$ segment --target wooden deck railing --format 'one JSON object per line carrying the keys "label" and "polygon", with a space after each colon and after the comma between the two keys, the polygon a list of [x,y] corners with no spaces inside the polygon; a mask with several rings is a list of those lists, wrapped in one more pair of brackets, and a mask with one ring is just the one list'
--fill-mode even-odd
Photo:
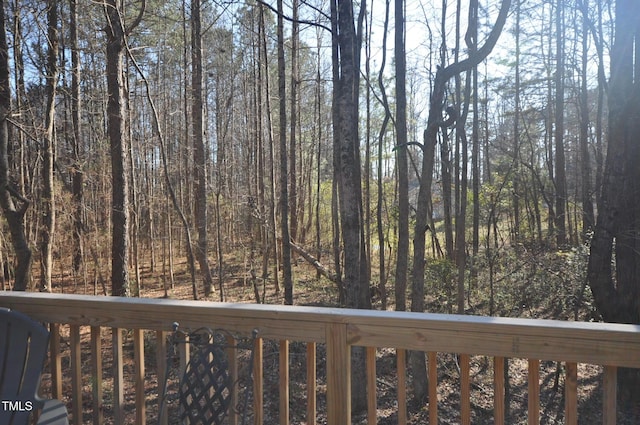
{"label": "wooden deck railing", "polygon": [[[262,397],[264,364],[262,340],[273,340],[279,343],[279,424],[289,425],[289,342],[306,342],[307,404],[307,424],[316,424],[316,344],[326,344],[326,415],[328,425],[350,425],[350,346],[364,346],[367,359],[375,359],[377,348],[395,348],[398,353],[398,370],[404,371],[405,350],[425,351],[428,355],[429,400],[437,400],[437,352],[460,354],[460,424],[471,424],[469,359],[471,355],[490,356],[494,365],[494,422],[504,424],[504,358],[528,358],[528,424],[540,423],[540,360],[564,361],[566,371],[565,400],[565,424],[578,423],[577,363],[604,365],[602,423],[616,424],[616,371],[618,367],[640,368],[640,326],[612,324],[373,311],[327,308],[222,303],[153,299],[107,297],[30,293],[0,292],[0,306],[18,310],[44,322],[51,323],[52,335],[51,387],[53,397],[62,398],[62,365],[60,339],[60,327],[69,325],[69,364],[71,380],[71,414],[73,424],[89,409],[83,402],[81,327],[90,327],[92,414],[94,423],[103,423],[103,356],[113,357],[113,423],[124,424],[125,391],[122,328],[133,332],[135,376],[134,390],[136,423],[146,424],[144,331],[155,331],[158,383],[163,379],[166,365],[164,358],[166,335],[175,320],[184,328],[213,327],[248,333],[256,327],[259,333],[254,369],[257,395],[254,399],[255,423],[265,424]],[[376,424],[376,376],[375,361],[369,361],[367,368],[368,410],[367,423]],[[398,423],[406,423],[405,372],[398,374]],[[111,353],[101,347],[101,328],[113,329]],[[429,404],[429,423],[437,424],[438,402]]]}

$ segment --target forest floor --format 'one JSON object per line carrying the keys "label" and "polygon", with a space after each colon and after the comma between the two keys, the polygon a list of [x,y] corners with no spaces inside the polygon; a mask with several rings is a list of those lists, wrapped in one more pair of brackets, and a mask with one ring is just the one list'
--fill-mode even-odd
{"label": "forest floor", "polygon": [[[582,320],[596,320],[589,296],[578,276],[571,278],[571,267],[579,267],[580,255],[568,261],[565,254],[536,254],[536,258],[520,256],[519,264],[510,268],[500,267],[500,272],[490,278],[494,296],[488,299],[486,286],[482,284],[470,288],[468,313],[488,315],[490,309],[497,315],[513,317],[531,317],[567,320],[577,316]],[[460,424],[460,368],[457,355],[438,353],[438,400],[439,424]],[[471,424],[493,424],[493,359],[483,356],[472,356],[471,361]],[[397,378],[395,349],[377,349],[377,381],[378,425],[397,424]],[[564,370],[555,362],[540,362],[540,424],[564,424]],[[297,305],[337,306],[337,291],[333,283],[316,277],[316,271],[301,259],[294,266],[294,298]],[[602,424],[602,366],[580,364],[578,370],[579,424]],[[292,342],[290,346],[290,424],[306,424],[306,344]],[[509,399],[506,424],[527,424],[527,359],[508,359],[508,385]],[[265,425],[278,424],[278,344],[274,341],[264,341],[264,369]],[[224,269],[225,302],[255,302],[255,294],[247,261],[232,259]],[[429,270],[431,279],[427,299],[427,312],[450,313],[454,303],[449,265],[435,262]],[[156,423],[159,387],[155,373],[155,341],[152,333],[145,334],[147,424]],[[108,424],[112,419],[110,331],[102,329],[104,411]],[[317,352],[317,424],[326,424],[325,346],[318,344]],[[85,407],[84,423],[91,423],[91,364],[89,356],[89,329],[83,328],[83,403]],[[91,284],[76,284],[72,277],[59,275],[53,288],[54,292],[102,294],[104,286],[103,277],[97,275]],[[143,265],[141,272],[143,286],[141,297],[165,298],[163,274]],[[175,299],[193,299],[185,261],[175,265],[175,287],[168,290],[168,297]],[[428,424],[428,404],[418,402],[412,398],[409,374],[408,403],[408,424]],[[125,379],[130,390],[126,392],[127,421],[133,421],[135,412],[135,393],[132,380],[134,371],[133,358],[126,355]],[[619,402],[618,425],[640,425],[640,406],[634,406]],[[276,293],[271,280],[265,289],[260,281],[258,289],[264,303],[282,304],[282,292]],[[125,352],[133,352],[133,336],[129,332],[125,336]],[[68,347],[68,329],[62,328],[63,347]],[[366,416],[355,417],[353,424],[366,424]],[[70,394],[70,379],[64,379],[65,393]],[[219,301],[219,290],[215,291],[208,301]],[[69,356],[64,356],[63,369],[69,365]],[[380,308],[380,300],[376,298],[374,308]],[[45,376],[43,390],[47,393],[47,380]],[[487,276],[482,276],[477,282],[486,281]]]}

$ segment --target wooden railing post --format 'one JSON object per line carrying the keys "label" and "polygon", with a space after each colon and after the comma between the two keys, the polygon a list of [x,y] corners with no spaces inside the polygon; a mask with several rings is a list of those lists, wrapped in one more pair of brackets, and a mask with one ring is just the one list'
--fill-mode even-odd
{"label": "wooden railing post", "polygon": [[504,425],[505,421],[505,373],[504,375],[505,367],[505,362],[503,357],[494,357],[494,423],[497,425]]}
{"label": "wooden railing post", "polygon": [[113,400],[114,422],[117,425],[124,425],[125,421],[124,414],[124,386],[123,363],[123,344],[122,329],[116,328],[112,328],[112,340],[113,360],[112,364],[113,372]]}
{"label": "wooden railing post", "polygon": [[617,399],[617,367],[613,366],[604,366],[603,389],[603,425],[616,425]]}
{"label": "wooden railing post", "polygon": [[289,425],[290,393],[290,385],[289,381],[290,377],[289,368],[289,340],[281,340],[279,343],[279,419],[279,425]]}
{"label": "wooden railing post", "polygon": [[428,377],[429,409],[429,424],[438,424],[438,395],[437,391],[438,387],[437,354],[436,352],[428,352]]}
{"label": "wooden railing post", "polygon": [[60,347],[60,325],[56,323],[51,323],[50,328],[50,351],[51,355],[50,368],[52,384],[52,394],[53,398],[60,399],[63,397],[62,390],[62,373]]}
{"label": "wooden railing post", "polygon": [[83,423],[82,405],[82,371],[81,350],[80,329],[80,325],[70,325],[71,376],[72,384],[72,414],[73,422],[77,424]]}
{"label": "wooden railing post", "polygon": [[326,326],[327,380],[327,403],[328,425],[351,425],[351,389],[350,385],[351,371],[350,347],[347,343],[347,324],[330,323]]}
{"label": "wooden railing post", "polygon": [[93,398],[92,402],[93,408],[93,423],[96,425],[100,425],[104,423],[103,406],[103,392],[102,387],[103,383],[102,356],[102,351],[101,328],[98,326],[91,326],[91,342],[92,382],[92,392]]}
{"label": "wooden railing post", "polygon": [[576,425],[577,423],[578,406],[577,399],[577,364],[573,362],[567,362],[565,365],[566,370],[565,385],[565,421],[566,425]]}
{"label": "wooden railing post", "polygon": [[398,417],[398,425],[406,425],[407,421],[407,399],[406,388],[407,388],[406,381],[406,369],[407,351],[403,349],[396,349],[397,387],[397,395]]}
{"label": "wooden railing post", "polygon": [[529,359],[528,362],[528,425],[540,425],[540,372],[539,374],[540,362],[536,359]]}
{"label": "wooden railing post", "polygon": [[470,391],[470,356],[467,354],[461,354],[459,358],[460,366],[461,406],[461,425],[471,425],[471,414]]}
{"label": "wooden railing post", "polygon": [[366,347],[366,362],[367,374],[366,372],[367,380],[367,425],[377,425],[377,400],[376,377],[376,347]]}
{"label": "wooden railing post", "polygon": [[142,329],[133,329],[134,341],[134,353],[135,375],[135,379],[136,397],[135,401],[136,407],[136,425],[142,425],[146,423],[145,386],[145,372],[144,349],[144,334]]}

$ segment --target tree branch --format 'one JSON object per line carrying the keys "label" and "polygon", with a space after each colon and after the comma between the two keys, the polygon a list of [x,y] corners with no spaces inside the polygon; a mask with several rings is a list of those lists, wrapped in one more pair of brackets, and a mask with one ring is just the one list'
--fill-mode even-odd
{"label": "tree branch", "polygon": [[[331,33],[331,29],[324,25],[319,23],[306,20],[301,20],[299,19],[295,20],[288,16],[282,13],[281,17],[289,22],[294,22],[321,28]],[[259,4],[266,6],[270,10],[277,15],[280,15],[277,9],[262,0],[257,0]]]}
{"label": "tree branch", "polygon": [[508,15],[512,0],[503,0],[501,6],[496,22],[491,31],[484,44],[473,54],[461,61],[453,63],[445,67],[438,70],[438,72],[442,73],[442,77],[446,81],[458,74],[471,69],[485,59],[492,51],[500,36]]}
{"label": "tree branch", "polygon": [[142,0],[139,13],[135,20],[134,21],[129,28],[125,28],[124,25],[123,26],[125,29],[125,33],[128,37],[131,33],[140,23],[143,17],[146,7],[146,0]]}

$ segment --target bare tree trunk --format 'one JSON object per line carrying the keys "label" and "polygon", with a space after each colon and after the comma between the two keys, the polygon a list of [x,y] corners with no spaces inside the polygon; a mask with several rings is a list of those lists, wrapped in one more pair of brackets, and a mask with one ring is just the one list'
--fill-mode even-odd
{"label": "bare tree trunk", "polygon": [[445,248],[446,256],[450,261],[454,260],[453,224],[452,211],[452,165],[450,143],[448,129],[442,131],[440,148],[441,164],[442,197],[443,203],[444,220]]}
{"label": "bare tree trunk", "polygon": [[[13,20],[13,56],[15,87],[15,107],[22,122],[23,120],[23,103],[26,96],[25,90],[24,67],[23,49],[22,20],[22,11],[23,7],[19,0],[14,0],[13,7],[14,11]],[[21,193],[25,193],[25,181],[27,173],[25,167],[25,135],[21,132],[17,132],[17,138],[18,152],[13,156],[17,157],[14,162],[17,162],[18,168],[19,189]]]}
{"label": "bare tree trunk", "polygon": [[[321,74],[322,58],[321,54],[322,38],[319,31],[317,37],[317,55],[315,91],[316,116],[315,123],[317,129],[315,139],[319,141],[317,145],[317,155],[318,165],[316,171],[316,190],[315,209],[314,213],[315,217],[315,221],[316,255],[319,262],[322,256],[321,233],[321,218],[320,214],[321,194],[321,188],[322,178],[320,165],[322,149],[322,144],[321,142],[323,134],[322,129],[322,97]],[[318,271],[317,277],[320,277],[321,272]]]}
{"label": "bare tree trunk", "polygon": [[[398,241],[395,280],[396,310],[402,311],[406,310],[407,275],[409,262],[409,188],[407,142],[407,110],[406,87],[406,56],[405,51],[404,8],[405,2],[401,0],[395,0],[395,50],[396,100],[396,126],[397,144],[396,155],[398,179]],[[426,381],[416,378],[414,385],[414,389],[418,383],[425,386],[423,394],[426,394]]]}
{"label": "bare tree trunk", "polygon": [[42,201],[43,209],[42,213],[43,221],[41,231],[41,268],[40,291],[51,291],[53,262],[52,252],[53,248],[53,239],[55,228],[54,162],[55,148],[55,101],[58,76],[57,62],[58,54],[58,23],[57,0],[49,0],[47,4],[48,38],[49,48],[47,56],[46,79],[46,102],[45,135],[42,168],[43,187],[42,194]]}
{"label": "bare tree trunk", "polygon": [[515,92],[514,99],[515,103],[514,107],[513,138],[513,157],[512,161],[513,189],[513,214],[514,222],[512,236],[514,243],[516,247],[520,239],[521,224],[520,215],[520,145],[521,95],[521,82],[520,61],[521,57],[520,44],[521,27],[520,29],[521,15],[521,2],[518,0],[515,7],[515,54],[515,79],[514,88]]}
{"label": "bare tree trunk", "polygon": [[203,92],[202,83],[203,79],[202,66],[202,40],[201,29],[200,0],[191,0],[191,23],[192,29],[191,36],[192,70],[192,116],[194,151],[194,200],[195,222],[198,235],[198,242],[196,250],[196,255],[203,278],[205,296],[209,296],[213,289],[212,277],[209,265],[208,256],[207,215],[207,166],[208,160],[205,148],[203,122]]}
{"label": "bare tree trunk", "polygon": [[[640,240],[637,236],[640,228],[640,146],[637,142],[637,136],[640,132],[640,81],[636,78],[640,72],[640,19],[640,2],[617,0],[615,14],[615,39],[611,51],[611,75],[609,85],[609,142],[603,178],[603,186],[598,211],[598,217],[592,240],[587,275],[597,308],[605,321],[640,324]],[[620,368],[619,375],[620,394],[629,397],[640,398],[637,389],[640,384],[639,371]]]}
{"label": "bare tree trunk", "polygon": [[[582,234],[584,241],[595,224],[595,215],[593,203],[591,179],[591,164],[589,150],[589,128],[590,124],[589,111],[589,104],[587,78],[587,71],[589,58],[588,53],[588,15],[583,15],[582,32],[581,84],[580,93],[580,133],[579,138],[581,167],[580,165],[582,185],[581,187],[582,207]],[[583,0],[584,7],[588,8],[589,0]]]}
{"label": "bare tree trunk", "polygon": [[338,120],[334,124],[334,130],[338,136],[337,140],[338,164],[339,175],[338,184],[342,239],[344,246],[345,276],[344,281],[348,306],[358,308],[370,308],[370,299],[366,258],[364,250],[364,234],[358,126],[359,47],[354,22],[353,3],[348,0],[338,2],[338,47],[340,51],[340,63],[333,66],[339,66],[339,80],[334,82],[338,87],[335,95],[333,108],[336,108]]}
{"label": "bare tree trunk", "polygon": [[298,235],[298,196],[296,156],[297,142],[296,135],[298,110],[297,112],[298,103],[297,100],[298,94],[299,64],[298,66],[299,47],[298,0],[293,0],[292,5],[291,60],[291,76],[290,99],[290,130],[288,171],[289,179],[289,214],[290,232],[291,240],[297,241]]}
{"label": "bare tree trunk", "polygon": [[80,74],[80,54],[78,42],[78,33],[77,29],[78,21],[77,0],[70,0],[70,25],[72,68],[72,79],[71,88],[72,106],[71,110],[73,128],[72,147],[73,161],[74,165],[72,173],[72,189],[74,205],[74,227],[73,234],[74,244],[73,267],[77,273],[83,264],[84,252],[83,240],[84,226],[83,222],[84,198],[84,175],[81,158],[83,152],[82,143],[81,115]]}
{"label": "bare tree trunk", "polygon": [[[347,307],[371,309],[371,302],[369,286],[369,271],[366,252],[362,197],[360,149],[358,130],[359,73],[362,21],[366,10],[364,2],[360,4],[360,13],[357,32],[355,27],[354,5],[351,0],[337,0],[332,7],[332,22],[338,27],[333,36],[334,54],[333,69],[338,78],[334,80],[332,109],[334,120],[334,166],[337,172],[341,232],[344,251],[344,285]],[[364,351],[362,347],[352,348],[352,365],[351,376],[352,382],[363,382],[365,370]],[[353,391],[351,403],[354,412],[358,412],[366,408],[366,391]]]}
{"label": "bare tree trunk", "polygon": [[567,242],[566,225],[566,207],[567,197],[565,167],[564,132],[564,76],[565,68],[564,64],[565,60],[564,55],[564,33],[565,29],[564,20],[564,0],[558,0],[556,6],[556,63],[556,69],[555,84],[556,88],[555,131],[555,186],[556,190],[555,203],[555,211],[556,237],[557,245],[560,246]]}
{"label": "bare tree trunk", "polygon": [[[456,135],[460,138],[461,148],[461,165],[459,210],[456,219],[456,262],[458,270],[457,283],[458,283],[457,300],[457,314],[464,314],[465,290],[465,274],[467,261],[466,248],[466,225],[468,178],[468,142],[465,127],[472,95],[472,73],[477,69],[477,65],[467,72],[464,95],[462,96],[463,108],[460,119],[456,123]],[[468,29],[464,39],[471,55],[475,54],[477,47],[477,22],[478,0],[472,0],[469,5],[468,20]],[[477,98],[477,93],[473,92],[473,99]]]}
{"label": "bare tree trunk", "polygon": [[[276,294],[280,293],[279,276],[279,265],[278,246],[276,234],[276,203],[275,164],[275,160],[273,130],[271,111],[269,75],[268,61],[264,60],[264,81],[265,85],[264,96],[266,110],[265,113],[268,140],[267,153],[269,164],[268,176],[269,182],[269,190],[267,219],[270,231],[269,234],[271,242],[270,244],[273,258],[273,269],[274,289]],[[262,33],[261,45],[262,51],[262,57],[268,57],[267,48],[267,38],[265,26],[264,10],[264,6],[260,3],[260,26]]]}
{"label": "bare tree trunk", "polygon": [[[141,295],[142,287],[142,279],[140,270],[139,237],[140,210],[138,200],[138,184],[134,162],[134,144],[132,128],[131,92],[137,90],[137,87],[131,88],[129,84],[129,80],[125,78],[126,111],[127,151],[130,194],[129,200],[130,208],[130,217],[129,234],[131,250],[130,257],[134,271],[134,286],[130,288],[130,295],[138,297]],[[130,75],[129,62],[126,63],[125,75]]]}
{"label": "bare tree trunk", "polygon": [[107,0],[105,4],[107,20],[107,60],[106,69],[108,96],[107,111],[107,128],[110,145],[112,173],[112,252],[111,256],[112,270],[112,296],[129,296],[129,272],[128,268],[129,246],[129,181],[125,167],[127,155],[125,139],[126,135],[126,128],[124,108],[125,97],[124,92],[123,69],[125,38],[125,30],[121,19],[122,9],[122,0]]}
{"label": "bare tree trunk", "polygon": [[17,262],[15,272],[14,290],[25,291],[28,285],[32,254],[26,238],[23,218],[30,203],[10,184],[8,149],[9,141],[8,119],[11,107],[10,101],[11,95],[9,76],[9,62],[5,23],[4,1],[0,6],[0,206],[7,221],[11,236],[12,243]]}
{"label": "bare tree trunk", "polygon": [[[472,231],[472,274],[474,281],[477,276],[477,270],[476,263],[479,251],[480,206],[480,165],[479,161],[480,153],[480,133],[479,122],[480,118],[478,82],[478,65],[472,70],[473,98],[472,147],[472,202],[473,206]],[[471,47],[474,51],[477,47],[478,5],[476,0],[473,3],[475,14],[474,26],[468,33]]]}
{"label": "bare tree trunk", "polygon": [[[390,0],[385,0],[385,14],[381,58],[381,63],[378,75],[378,85],[380,90],[382,103],[385,110],[384,117],[378,135],[377,184],[376,216],[378,241],[379,249],[379,268],[380,280],[379,287],[382,300],[382,309],[386,310],[387,302],[386,281],[387,277],[385,251],[385,238],[383,218],[384,198],[384,181],[381,177],[383,174],[383,166],[384,158],[383,153],[384,139],[388,124],[391,119],[391,113],[385,88],[384,79],[384,72],[386,63],[387,37],[389,20]],[[408,258],[405,273],[405,278],[404,285],[396,279],[394,286],[394,294],[397,310],[406,310],[406,274],[408,270]]]}
{"label": "bare tree trunk", "polygon": [[278,38],[278,78],[279,112],[280,154],[280,207],[281,219],[283,284],[284,288],[285,304],[293,305],[293,291],[290,236],[289,230],[288,177],[287,151],[286,136],[286,97],[285,74],[284,42],[283,21],[283,7],[282,0],[278,0],[277,36]]}
{"label": "bare tree trunk", "polygon": [[600,41],[595,44],[598,50],[598,85],[597,108],[595,128],[596,134],[596,150],[595,154],[596,164],[595,180],[596,194],[596,205],[600,205],[602,188],[604,161],[603,125],[605,88],[606,84],[604,57],[602,41],[603,37],[602,12],[602,2],[597,1],[598,17],[597,36]]}
{"label": "bare tree trunk", "polygon": [[[369,17],[370,15],[372,20],[372,9],[364,20],[365,28],[364,33],[365,55],[365,82],[366,80],[365,105],[366,110],[365,135],[364,162],[363,169],[364,173],[363,182],[364,231],[365,239],[365,250],[367,263],[371,265],[371,132],[372,122],[371,99],[371,86],[369,83],[371,79],[371,51],[372,31]],[[380,249],[385,250],[382,246]]]}
{"label": "bare tree trunk", "polygon": [[262,52],[262,41],[264,36],[262,22],[262,5],[258,5],[257,40],[252,44],[254,57],[257,56],[257,60],[254,59],[254,71],[256,75],[255,93],[256,107],[255,125],[258,148],[257,178],[259,202],[259,211],[261,215],[262,223],[260,230],[260,234],[262,246],[262,264],[261,277],[263,288],[263,294],[266,290],[266,283],[269,273],[270,237],[270,230],[268,224],[269,207],[266,196],[266,169],[265,134],[263,104],[264,81],[262,64],[264,61]]}

